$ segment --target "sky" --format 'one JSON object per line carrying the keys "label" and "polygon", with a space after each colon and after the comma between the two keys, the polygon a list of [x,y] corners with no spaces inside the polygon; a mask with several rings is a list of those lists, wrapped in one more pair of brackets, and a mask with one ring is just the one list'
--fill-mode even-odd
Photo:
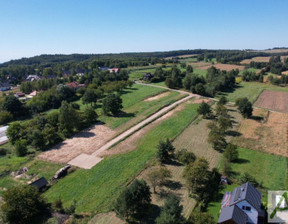
{"label": "sky", "polygon": [[154,0],[39,0],[0,0],[0,62],[43,54],[99,53],[139,52],[162,51],[186,49],[264,49],[276,47],[288,47],[288,0],[282,0]]}

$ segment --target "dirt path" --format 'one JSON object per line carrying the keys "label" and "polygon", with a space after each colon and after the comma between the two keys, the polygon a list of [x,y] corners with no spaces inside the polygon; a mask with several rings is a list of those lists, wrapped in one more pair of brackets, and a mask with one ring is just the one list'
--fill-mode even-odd
{"label": "dirt path", "polygon": [[[91,154],[82,153],[73,159],[68,162],[68,164],[82,168],[86,169],[90,169],[102,160],[100,156],[100,154],[107,150],[114,145],[131,135],[143,127],[160,117],[161,117],[168,112],[180,104],[194,97],[199,97],[199,95],[194,94],[190,94],[186,97],[181,99],[166,107],[165,107],[151,116],[127,130],[113,139],[109,141]],[[185,94],[187,94],[186,91]]]}

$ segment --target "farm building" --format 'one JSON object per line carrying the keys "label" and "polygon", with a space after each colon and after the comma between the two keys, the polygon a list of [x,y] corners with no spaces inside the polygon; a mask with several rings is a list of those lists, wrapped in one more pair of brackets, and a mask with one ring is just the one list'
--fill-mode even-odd
{"label": "farm building", "polygon": [[118,68],[113,68],[109,69],[110,73],[119,73],[120,69]]}
{"label": "farm building", "polygon": [[48,184],[48,181],[43,177],[31,183],[30,186],[32,186],[37,187],[39,191],[43,190]]}
{"label": "farm building", "polygon": [[5,127],[1,127],[0,130],[0,145],[2,145],[8,142],[9,140],[7,136],[6,137],[6,132],[9,126],[3,126]]}
{"label": "farm building", "polygon": [[107,67],[106,67],[99,67],[97,68],[101,71],[107,71],[111,69]]}
{"label": "farm building", "polygon": [[221,204],[221,212],[218,221],[219,224],[242,224],[247,223],[256,224],[261,223],[264,219],[264,212],[261,208],[261,200],[262,196],[261,193],[248,182],[234,189],[233,192],[225,192]]}
{"label": "farm building", "polygon": [[26,97],[28,98],[32,98],[40,93],[38,92],[40,91],[36,91],[36,90],[32,92]]}
{"label": "farm building", "polygon": [[26,81],[31,81],[29,82],[36,81],[37,81],[41,79],[41,77],[37,75],[28,75],[28,78],[27,76]]}
{"label": "farm building", "polygon": [[154,75],[150,73],[146,73],[143,77],[143,80],[148,81],[150,81],[154,76]]}
{"label": "farm building", "polygon": [[25,93],[21,92],[17,92],[13,95],[18,98],[25,97]]}
{"label": "farm building", "polygon": [[78,82],[74,81],[75,82],[67,83],[65,84],[72,89],[76,90],[81,87],[84,87],[86,85],[84,84],[79,84]]}
{"label": "farm building", "polygon": [[6,91],[11,89],[11,87],[9,83],[7,82],[4,82],[0,83],[0,91]]}

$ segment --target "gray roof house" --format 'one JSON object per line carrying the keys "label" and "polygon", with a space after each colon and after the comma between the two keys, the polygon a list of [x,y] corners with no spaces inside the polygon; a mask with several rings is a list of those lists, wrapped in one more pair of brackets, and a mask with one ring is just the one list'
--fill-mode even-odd
{"label": "gray roof house", "polygon": [[9,83],[7,82],[1,82],[0,85],[0,91],[6,91],[11,89],[11,87]]}
{"label": "gray roof house", "polygon": [[252,185],[248,182],[236,188],[231,192],[225,192],[221,204],[221,212],[218,221],[219,224],[258,224],[262,223],[262,219],[264,218],[264,212],[261,208],[261,200],[262,196],[260,192]]}

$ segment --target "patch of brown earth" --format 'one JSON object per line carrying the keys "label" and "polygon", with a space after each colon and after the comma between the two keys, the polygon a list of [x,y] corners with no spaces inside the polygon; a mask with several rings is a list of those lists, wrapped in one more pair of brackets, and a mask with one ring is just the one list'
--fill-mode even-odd
{"label": "patch of brown earth", "polygon": [[169,95],[171,93],[167,91],[167,92],[162,93],[152,97],[150,97],[144,100],[144,102],[154,101],[165,97]]}
{"label": "patch of brown earth", "polygon": [[264,90],[258,98],[254,105],[258,107],[260,107],[268,109],[285,113],[288,113],[288,92],[282,92],[274,91]]}
{"label": "patch of brown earth", "polygon": [[[239,69],[241,71],[245,69],[245,66],[240,65],[226,64],[222,64],[218,63],[220,64],[214,64],[213,66],[217,69],[228,71]],[[208,65],[210,66],[199,67],[198,69],[205,70],[209,69],[212,65]]]}
{"label": "patch of brown earth", "polygon": [[205,98],[201,99],[196,99],[192,102],[196,104],[201,104],[202,102],[209,103],[209,105],[212,101],[208,99],[203,99]]}
{"label": "patch of brown earth", "polygon": [[117,217],[115,213],[114,212],[111,212],[107,213],[102,213],[98,214],[91,219],[88,223],[89,224],[120,224],[125,224],[126,222]]}
{"label": "patch of brown earth", "polygon": [[277,112],[268,112],[262,116],[258,116],[257,112],[264,110],[256,109],[254,114],[252,118],[243,120],[239,129],[239,131],[242,135],[236,138],[235,139],[235,143],[240,146],[245,148],[249,148],[274,154],[288,157],[288,114],[285,114]]}
{"label": "patch of brown earth", "polygon": [[67,139],[61,143],[52,148],[51,150],[41,153],[37,158],[48,161],[58,163],[66,163],[76,157],[83,153],[90,154],[94,152],[98,148],[99,148],[115,136],[116,132],[104,125],[99,123],[89,128],[82,131],[71,138]]}

